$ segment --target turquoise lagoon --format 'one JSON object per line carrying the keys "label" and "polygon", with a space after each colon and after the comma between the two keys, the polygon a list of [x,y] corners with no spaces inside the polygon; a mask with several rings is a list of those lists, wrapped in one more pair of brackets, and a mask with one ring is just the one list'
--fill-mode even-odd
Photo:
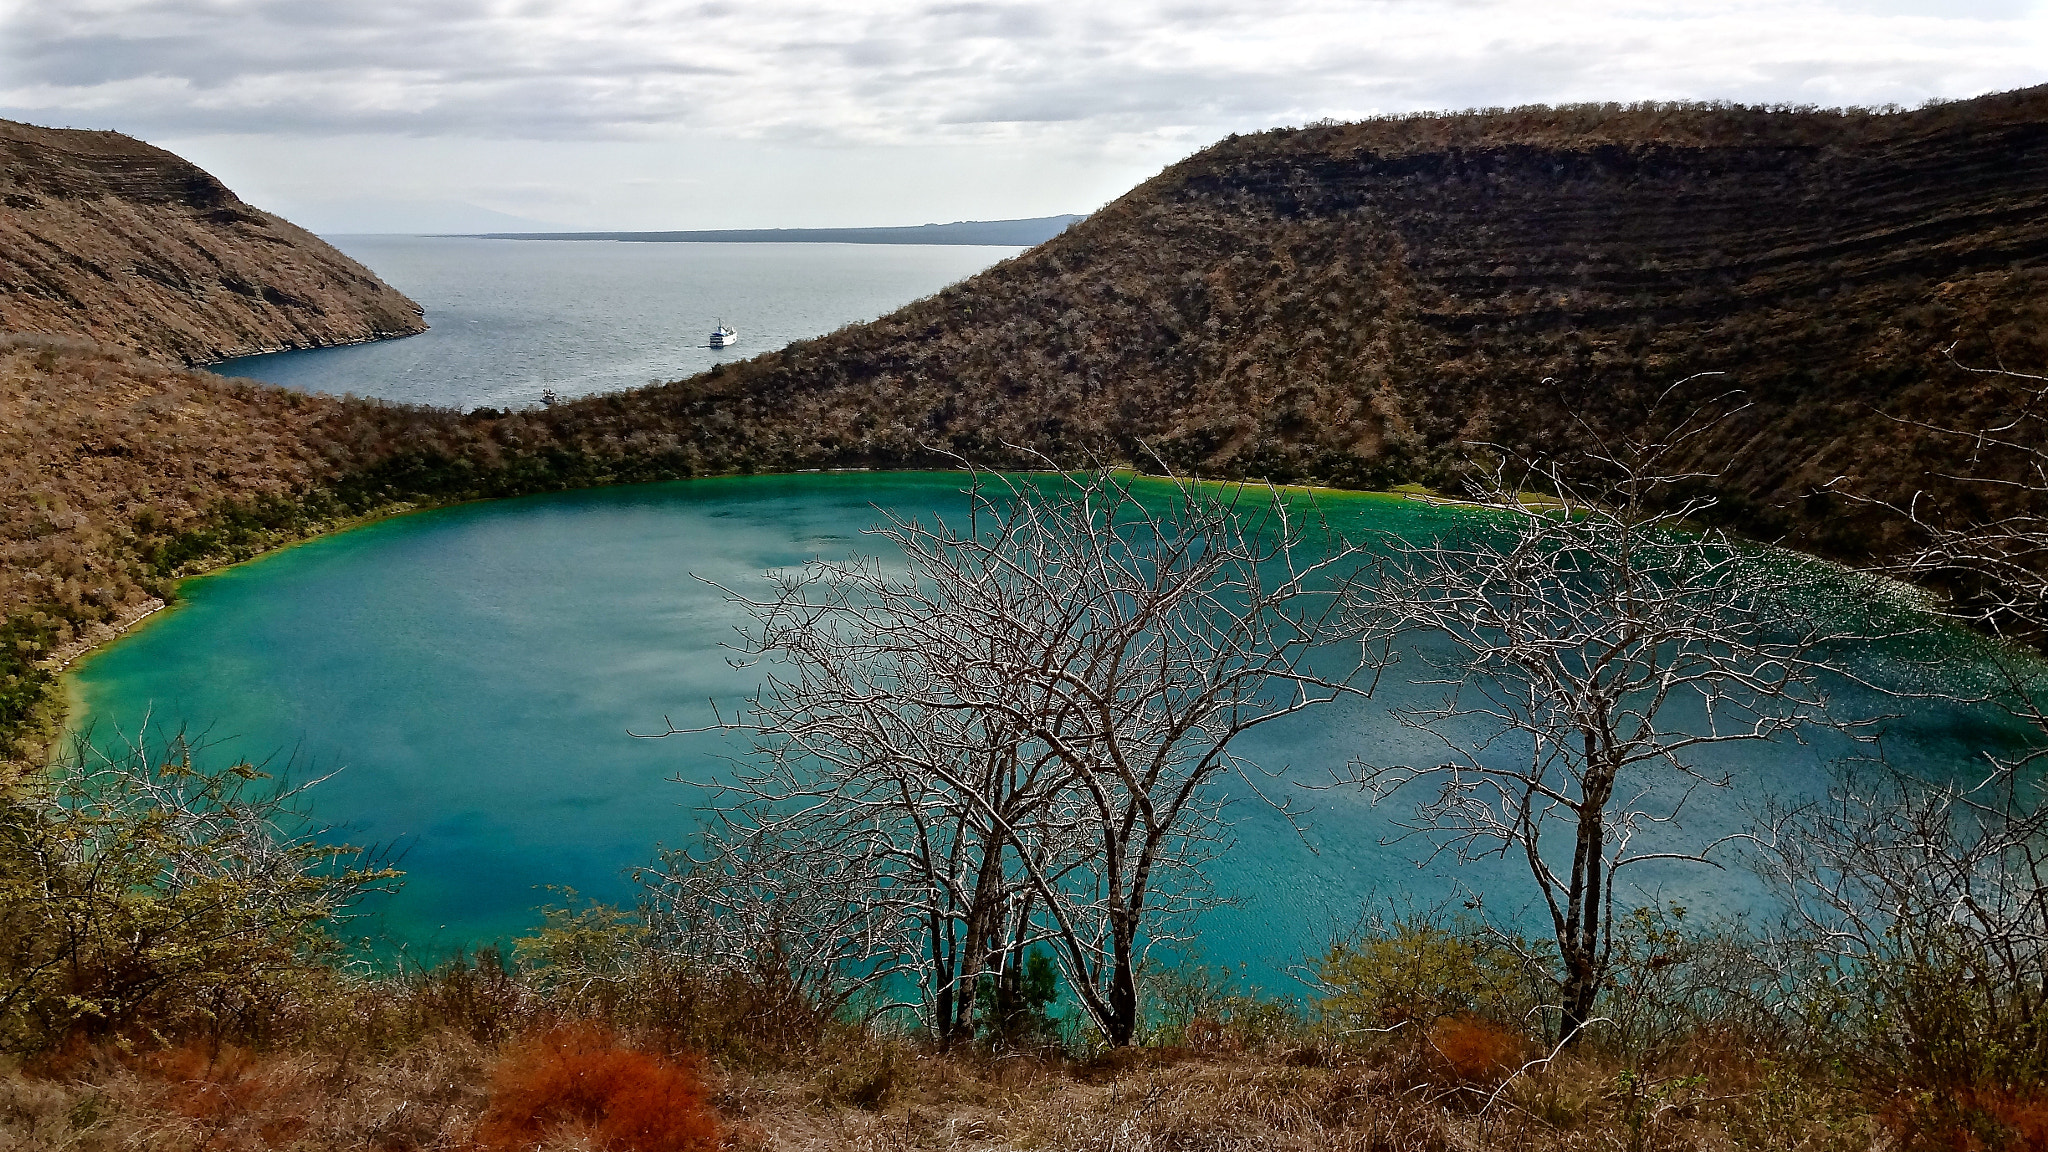
{"label": "turquoise lagoon", "polygon": [[[211,755],[265,761],[298,775],[335,773],[315,790],[317,818],[360,842],[400,847],[405,889],[354,928],[423,957],[514,937],[531,927],[553,884],[606,900],[631,902],[630,868],[687,839],[705,815],[699,785],[729,771],[745,740],[712,734],[641,740],[628,733],[701,725],[741,704],[761,673],[728,661],[743,617],[710,582],[744,589],[767,569],[883,547],[864,533],[887,508],[918,516],[963,511],[962,475],[849,473],[712,479],[471,504],[384,520],[185,583],[180,606],[81,663],[71,676],[75,721],[108,731],[183,726],[218,743]],[[1314,809],[1302,834],[1254,799],[1233,804],[1234,842],[1212,871],[1217,892],[1234,900],[1202,921],[1201,953],[1279,991],[1288,970],[1377,901],[1425,905],[1482,895],[1489,910],[1526,916],[1529,888],[1512,863],[1417,863],[1427,846],[1398,838],[1406,804],[1373,805],[1355,789],[1318,787],[1353,760],[1434,764],[1440,750],[1394,721],[1388,707],[1429,698],[1406,680],[1428,653],[1413,651],[1370,701],[1345,702],[1264,730],[1242,748],[1283,780],[1265,784]],[[1719,749],[1738,786],[1703,792],[1688,813],[1694,835],[1732,828],[1767,791],[1800,797],[1824,787],[1831,761],[1858,751],[1839,737]],[[1962,765],[1983,748],[2016,745],[2026,734],[1990,711],[1849,692],[1842,699],[1852,711],[1903,713],[1887,724],[1889,753],[1923,766]],[[1472,513],[1387,495],[1321,494],[1317,504],[1348,535],[1388,529],[1412,537],[1454,530]],[[1739,911],[1759,898],[1746,873],[1675,866],[1637,876],[1642,891],[1710,911]],[[1874,662],[1933,661],[1965,676],[1982,651],[1971,638],[1943,632],[1866,654]],[[1868,587],[1843,574],[1842,610],[1868,602]]]}

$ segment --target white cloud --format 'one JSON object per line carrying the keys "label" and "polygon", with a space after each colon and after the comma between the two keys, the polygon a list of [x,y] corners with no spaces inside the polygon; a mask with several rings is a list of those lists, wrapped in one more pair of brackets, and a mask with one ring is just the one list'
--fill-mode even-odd
{"label": "white cloud", "polygon": [[1340,115],[1508,101],[1684,97],[1878,102],[1967,93],[2042,80],[2044,35],[2030,5],[1992,4],[1960,16],[1952,3],[1548,3],[1441,0],[1287,0],[1259,5],[1140,2],[1110,6],[1047,2],[904,4],[770,0],[746,5],[636,0],[16,0],[6,20],[0,104],[19,112],[88,114],[184,132],[390,132],[542,138],[638,137],[678,129],[730,138],[792,138],[860,145],[950,137],[991,121],[1056,124],[1094,135],[1263,125],[1293,114]]}
{"label": "white cloud", "polygon": [[[1233,130],[1419,109],[1583,100],[1729,99],[1753,102],[1908,104],[2048,81],[2048,25],[2039,2],[1934,3],[1923,0],[1676,0],[1660,4],[1619,0],[1271,0],[1262,4],[1145,0],[1121,4],[755,0],[746,4],[661,0],[0,0],[0,115],[39,122],[116,128],[153,139],[394,139],[489,141],[554,155],[593,141],[808,151],[818,172],[863,163],[828,156],[876,149],[1043,156],[1054,167],[1095,164],[1128,175]],[[694,178],[700,174],[658,164],[650,179]]]}

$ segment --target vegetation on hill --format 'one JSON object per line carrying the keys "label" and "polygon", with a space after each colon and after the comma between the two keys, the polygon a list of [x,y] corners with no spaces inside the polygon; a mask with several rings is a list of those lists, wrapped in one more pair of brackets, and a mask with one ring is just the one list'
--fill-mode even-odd
{"label": "vegetation on hill", "polygon": [[1711,389],[1744,388],[1755,406],[1697,451],[1729,469],[1723,505],[1744,528],[1844,554],[1869,555],[1871,523],[1846,521],[1811,492],[1840,474],[1894,497],[1924,482],[1924,467],[1888,415],[1940,411],[1967,425],[1983,390],[1946,366],[1945,348],[1970,365],[2048,361],[2042,260],[2048,256],[2048,87],[1905,113],[1656,105],[1530,109],[1279,130],[1230,139],[1177,164],[1045,245],[881,320],[787,348],[668,391],[744,428],[759,464],[905,461],[931,443],[990,460],[1007,444],[1125,456],[1144,438],[1177,465],[1204,473],[1362,485],[1439,478],[1456,465],[1464,440],[1489,439],[1529,456],[1571,448],[1583,429],[1625,425],[1671,382],[1703,370],[1724,372]]}
{"label": "vegetation on hill", "polygon": [[0,322],[0,332],[38,332],[82,337],[172,362],[203,362],[261,351],[354,342],[419,332],[425,328],[419,307],[329,245],[289,222],[245,204],[211,175],[170,153],[117,133],[44,128],[0,120]]}
{"label": "vegetation on hill", "polygon": [[[1563,948],[1453,916],[1389,916],[1309,961],[1312,995],[1275,1002],[1198,968],[1129,970],[1131,1054],[1045,1016],[1046,997],[991,994],[996,1016],[966,1018],[949,1050],[867,1014],[833,968],[798,970],[779,904],[738,959],[713,957],[658,886],[644,909],[562,908],[516,952],[379,977],[335,963],[349,901],[390,877],[353,851],[301,838],[252,765],[209,766],[169,746],[118,763],[42,760],[55,663],[168,594],[172,579],[358,518],[433,502],[736,471],[975,460],[1142,458],[1141,443],[1181,470],[1360,485],[1457,476],[1476,438],[1528,459],[1585,460],[1588,441],[1617,442],[1677,379],[1748,403],[1672,455],[1674,506],[1857,559],[1901,553],[1996,628],[2039,638],[2039,381],[1968,368],[2047,363],[2040,297],[2048,226],[2048,87],[1904,113],[1658,106],[1534,109],[1317,126],[1233,138],[1171,169],[1048,244],[896,314],[688,380],[520,412],[456,412],[294,393],[145,360],[217,355],[247,331],[342,339],[291,286],[169,284],[109,255],[189,228],[246,239],[265,228],[201,173],[118,136],[0,132],[26,226],[0,231],[5,326],[65,334],[0,337],[0,739],[46,786],[0,789],[0,1010],[11,1062],[0,1068],[0,1139],[32,1147],[952,1147],[1155,1148],[2028,1147],[2048,1139],[2042,802],[2033,760],[1989,761],[1987,786],[1946,789],[1896,777],[1845,777],[1830,805],[1781,814],[1775,876],[1796,918],[1782,925],[1696,924],[1676,908],[1572,902],[1601,950],[1563,1051],[1555,995]],[[2036,664],[2013,661],[2011,710],[2046,731]],[[341,293],[371,316],[391,302],[361,281]],[[1977,429],[2027,430],[1987,451]]]}

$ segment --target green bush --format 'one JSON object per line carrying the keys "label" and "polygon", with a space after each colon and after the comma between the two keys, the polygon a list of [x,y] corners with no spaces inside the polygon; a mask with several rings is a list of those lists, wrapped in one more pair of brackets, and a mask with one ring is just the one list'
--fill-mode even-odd
{"label": "green bush", "polygon": [[1056,967],[1051,957],[1034,947],[1028,954],[1015,980],[999,980],[995,974],[983,973],[976,997],[978,1003],[994,1005],[993,1013],[983,1021],[984,1040],[993,1046],[1010,1046],[1051,1041],[1059,1036],[1060,1022],[1050,1011],[1059,996],[1059,981]]}
{"label": "green bush", "polygon": [[1452,1016],[1478,1017],[1524,1032],[1542,1017],[1530,958],[1538,953],[1535,945],[1491,932],[1477,923],[1410,914],[1378,922],[1333,945],[1314,967],[1323,994],[1319,1006],[1324,1018],[1342,1035],[1388,1031]]}
{"label": "green bush", "polygon": [[83,737],[42,781],[32,782],[0,812],[0,1048],[18,1053],[49,1048],[72,1038],[124,1041],[154,1033],[198,1029],[217,1035],[259,1033],[309,992],[334,987],[337,950],[331,930],[365,894],[390,886],[399,873],[375,866],[361,850],[320,842],[293,805],[307,787],[278,782],[244,761],[209,771],[194,766],[196,747],[181,734],[117,742],[107,751]]}

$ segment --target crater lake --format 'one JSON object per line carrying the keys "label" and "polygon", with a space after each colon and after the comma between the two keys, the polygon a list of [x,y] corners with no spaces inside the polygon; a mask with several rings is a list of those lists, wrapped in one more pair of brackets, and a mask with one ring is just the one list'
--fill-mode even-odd
{"label": "crater lake", "polygon": [[[401,846],[406,887],[352,931],[425,956],[513,937],[533,926],[552,885],[627,904],[636,896],[628,871],[653,859],[658,845],[682,846],[708,814],[706,792],[750,747],[740,735],[630,736],[734,715],[763,674],[730,647],[747,618],[714,584],[765,593],[762,573],[814,558],[886,553],[886,542],[864,533],[888,510],[926,518],[965,512],[961,473],[824,473],[621,487],[465,505],[383,520],[184,583],[182,604],[77,665],[69,677],[74,723],[96,725],[98,739],[147,725],[186,729],[216,743],[206,759],[246,758],[301,777],[339,770],[315,790],[317,818],[358,842]],[[1370,699],[1333,704],[1262,730],[1239,746],[1266,773],[1260,785],[1313,809],[1300,832],[1241,786],[1230,810],[1233,843],[1211,871],[1217,894],[1231,900],[1202,921],[1201,950],[1209,961],[1240,965],[1267,989],[1375,902],[1427,905],[1481,896],[1500,915],[1525,916],[1531,887],[1517,860],[1457,866],[1400,833],[1418,795],[1375,805],[1355,787],[1327,787],[1352,761],[1434,763],[1443,750],[1388,712],[1441,697],[1442,689],[1412,685],[1430,652],[1416,647]],[[1783,741],[1703,750],[1697,762],[1732,773],[1735,787],[1702,790],[1687,814],[1689,832],[1732,830],[1767,793],[1807,797],[1826,785],[1830,763],[1859,749],[1825,732],[1806,743]],[[1846,708],[1889,714],[1888,753],[1913,767],[1965,766],[1980,749],[2020,746],[2026,731],[1992,711],[1930,700],[1894,701],[1845,691]],[[1322,493],[1314,502],[1346,536],[1454,534],[1474,512],[1389,495]],[[1745,873],[1675,865],[1641,871],[1636,894],[1680,900],[1702,913],[1740,911],[1758,898]],[[1942,630],[1861,654],[1874,668],[1888,661],[1967,677],[1983,642]],[[1833,610],[1859,613],[1872,597],[1868,580],[1834,569]]]}

